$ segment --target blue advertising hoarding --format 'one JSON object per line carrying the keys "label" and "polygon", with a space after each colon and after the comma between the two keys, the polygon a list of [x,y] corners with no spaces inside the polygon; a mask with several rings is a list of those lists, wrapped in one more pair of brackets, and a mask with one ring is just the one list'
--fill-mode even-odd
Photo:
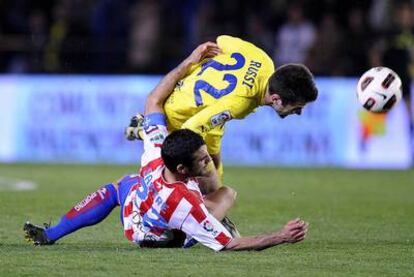
{"label": "blue advertising hoarding", "polygon": [[[160,80],[160,76],[0,76],[0,99],[1,115],[0,162],[70,162],[93,163],[138,163],[142,152],[142,143],[126,141],[123,136],[123,130],[132,115],[143,110],[145,97]],[[355,97],[356,79],[334,78],[318,78],[319,99],[305,108],[301,116],[292,115],[282,120],[278,118],[274,111],[266,107],[259,107],[256,112],[241,120],[234,120],[227,123],[222,146],[222,154],[225,164],[238,165],[330,166],[392,168],[405,168],[411,165],[411,154],[408,127],[408,119],[404,105],[400,104],[387,115],[375,115],[362,110]]]}
{"label": "blue advertising hoarding", "polygon": [[52,77],[46,76],[26,77],[18,76],[6,77],[0,77],[0,85],[3,89],[0,94],[0,101],[3,112],[5,124],[1,124],[0,130],[2,134],[0,153],[0,159],[5,162],[20,161],[59,162],[139,163],[142,150],[142,143],[132,143],[125,140],[123,134],[123,129],[129,122],[130,117],[138,111],[143,111],[145,97],[148,93],[159,81],[160,77],[128,77],[56,76]]}

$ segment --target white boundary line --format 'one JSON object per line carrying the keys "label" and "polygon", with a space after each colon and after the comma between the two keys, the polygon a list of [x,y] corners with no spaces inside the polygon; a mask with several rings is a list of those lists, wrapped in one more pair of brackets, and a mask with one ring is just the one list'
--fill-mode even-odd
{"label": "white boundary line", "polygon": [[37,184],[31,181],[26,180],[22,180],[0,176],[0,191],[28,191],[35,190],[39,187],[38,186]]}

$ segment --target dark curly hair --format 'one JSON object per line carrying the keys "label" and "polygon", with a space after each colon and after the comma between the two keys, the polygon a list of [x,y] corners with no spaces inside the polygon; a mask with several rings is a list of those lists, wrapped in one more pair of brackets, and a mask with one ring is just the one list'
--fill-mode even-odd
{"label": "dark curly hair", "polygon": [[177,171],[177,165],[182,164],[187,167],[191,170],[192,168],[194,158],[194,154],[201,146],[205,144],[203,138],[198,134],[188,129],[181,129],[172,132],[167,136],[161,148],[161,155],[165,165],[170,171],[175,172]]}
{"label": "dark curly hair", "polygon": [[295,104],[300,103],[305,104],[316,100],[318,93],[312,74],[307,67],[301,64],[288,64],[278,67],[269,80],[269,93],[273,94],[277,93],[281,98],[284,105],[291,104]]}

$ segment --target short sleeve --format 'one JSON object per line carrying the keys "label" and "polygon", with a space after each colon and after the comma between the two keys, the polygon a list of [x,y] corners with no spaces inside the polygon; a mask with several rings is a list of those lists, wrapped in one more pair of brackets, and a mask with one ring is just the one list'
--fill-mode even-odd
{"label": "short sleeve", "polygon": [[169,220],[169,227],[173,229],[179,229],[202,244],[216,251],[222,250],[232,239],[231,235],[220,222],[211,215],[200,198],[194,193],[187,191],[183,193],[175,210],[172,214]]}
{"label": "short sleeve", "polygon": [[[182,225],[181,230],[189,236],[196,240],[200,243],[216,251],[222,250],[232,239],[231,235],[220,222],[209,213],[203,203],[197,207],[194,207],[194,210],[187,216]],[[204,214],[204,219],[197,216]]]}

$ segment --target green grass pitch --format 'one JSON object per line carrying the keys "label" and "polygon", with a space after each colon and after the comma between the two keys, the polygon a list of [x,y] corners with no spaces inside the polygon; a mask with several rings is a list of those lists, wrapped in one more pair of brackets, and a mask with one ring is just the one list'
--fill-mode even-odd
{"label": "green grass pitch", "polygon": [[39,187],[32,191],[20,191],[0,190],[0,276],[68,275],[73,276],[108,276],[112,275],[161,276],[362,276],[414,276],[414,170],[404,171],[374,171],[327,169],[230,168],[225,168],[225,183],[238,190],[238,200],[230,215],[237,224],[242,235],[250,235],[277,229],[290,219],[299,216],[310,222],[310,231],[305,241],[295,245],[284,245],[259,252],[230,252],[216,253],[200,245],[190,249],[140,249],[130,243],[123,237],[118,208],[101,224],[81,230],[48,247],[34,247],[26,243],[23,237],[22,227],[27,218],[36,223],[51,221],[56,223],[58,218],[86,195],[102,185],[112,181],[126,173],[134,172],[135,166],[22,165],[0,165],[0,177],[34,181]]}

